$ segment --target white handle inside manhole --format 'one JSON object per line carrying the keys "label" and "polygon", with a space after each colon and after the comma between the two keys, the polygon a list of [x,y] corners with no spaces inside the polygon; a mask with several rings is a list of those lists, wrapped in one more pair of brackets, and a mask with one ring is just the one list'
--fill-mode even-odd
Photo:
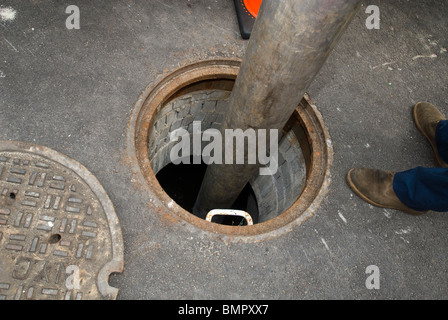
{"label": "white handle inside manhole", "polygon": [[241,210],[225,209],[214,209],[210,211],[209,212],[206,217],[206,220],[210,222],[212,221],[213,216],[218,215],[236,216],[240,216],[246,219],[248,225],[253,225],[253,221],[252,218],[249,213],[246,212]]}

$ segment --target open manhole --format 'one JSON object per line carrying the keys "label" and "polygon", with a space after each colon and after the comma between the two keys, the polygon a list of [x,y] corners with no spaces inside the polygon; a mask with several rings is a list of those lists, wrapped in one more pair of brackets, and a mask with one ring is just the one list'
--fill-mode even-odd
{"label": "open manhole", "polygon": [[108,285],[109,275],[114,272],[123,272],[123,243],[120,226],[111,201],[98,181],[90,172],[79,163],[49,148],[21,142],[0,141],[0,300],[11,299],[47,299],[82,300],[113,299],[117,297],[118,290]]}
{"label": "open manhole", "polygon": [[[218,128],[227,110],[228,101],[240,66],[240,60],[224,59],[203,61],[178,69],[159,82],[148,87],[139,98],[130,123],[129,148],[131,158],[137,160],[137,165],[149,187],[150,196],[158,198],[164,204],[168,213],[173,214],[202,229],[210,231],[232,240],[253,239],[260,240],[278,235],[301,223],[310,217],[320,203],[327,190],[329,182],[329,170],[332,159],[332,149],[330,140],[320,114],[306,95],[298,106],[281,133],[278,151],[278,171],[273,175],[258,175],[251,179],[232,208],[215,208],[240,210],[249,213],[253,220],[253,225],[249,225],[244,217],[236,216],[222,216],[211,222],[199,218],[192,214],[192,207],[196,199],[207,165],[203,163],[193,164],[173,164],[170,157],[172,149],[179,141],[170,139],[170,133],[180,128],[193,134],[194,124],[200,121],[200,130],[204,131],[210,128]],[[202,142],[201,151],[208,143]],[[190,150],[195,150],[192,144]]]}

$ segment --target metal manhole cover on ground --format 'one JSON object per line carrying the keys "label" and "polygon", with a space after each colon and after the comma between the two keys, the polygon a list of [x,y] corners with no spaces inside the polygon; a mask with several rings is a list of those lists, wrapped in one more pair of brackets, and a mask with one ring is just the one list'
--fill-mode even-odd
{"label": "metal manhole cover on ground", "polygon": [[123,244],[120,226],[111,201],[98,181],[87,169],[77,162],[49,148],[21,142],[0,141],[0,299],[115,299],[119,290],[108,285],[108,277],[113,272],[123,272]]}

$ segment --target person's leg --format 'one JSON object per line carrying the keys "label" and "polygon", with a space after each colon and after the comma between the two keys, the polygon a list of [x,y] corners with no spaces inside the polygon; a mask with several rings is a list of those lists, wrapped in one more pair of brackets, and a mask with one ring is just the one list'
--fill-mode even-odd
{"label": "person's leg", "polygon": [[442,168],[426,168],[420,167],[397,173],[375,169],[359,168],[350,170],[347,176],[348,184],[355,193],[370,204],[381,207],[394,209],[413,214],[421,214],[430,210],[448,212],[448,121],[445,117],[434,105],[422,101],[414,106],[414,119],[417,127],[428,140],[433,148],[437,165]]}
{"label": "person's leg", "polygon": [[418,129],[422,132],[432,145],[437,165],[442,168],[429,168],[419,167],[402,172],[394,174],[393,188],[398,198],[406,205],[416,210],[431,210],[444,212],[448,211],[448,121],[445,117],[433,104],[422,102],[415,105],[414,110],[414,119]]}
{"label": "person's leg", "polygon": [[442,159],[445,163],[448,163],[448,120],[443,120],[438,123],[436,131],[436,145],[439,153]]}
{"label": "person's leg", "polygon": [[437,166],[448,168],[448,125],[446,117],[432,104],[425,102],[420,102],[415,105],[414,110],[414,120],[416,125],[419,130],[429,141],[433,149]]}
{"label": "person's leg", "polygon": [[415,210],[420,211],[430,210],[444,212],[448,212],[448,168],[430,168],[418,167],[413,169],[396,173],[393,180],[393,189],[399,200],[407,206]]}
{"label": "person's leg", "polygon": [[403,203],[397,196],[393,188],[394,176],[393,172],[375,169],[363,168],[356,168],[350,170],[347,175],[347,181],[349,185],[354,192],[356,194],[365,201],[371,204],[379,207],[388,208],[399,210],[407,213],[416,215],[426,213],[422,210],[416,210]]}

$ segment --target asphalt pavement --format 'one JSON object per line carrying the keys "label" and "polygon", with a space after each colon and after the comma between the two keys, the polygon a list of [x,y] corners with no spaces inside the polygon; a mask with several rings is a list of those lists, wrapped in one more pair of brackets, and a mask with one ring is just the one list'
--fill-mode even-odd
{"label": "asphalt pavement", "polygon": [[[373,0],[365,3],[308,91],[328,127],[334,152],[329,193],[312,217],[288,233],[274,239],[251,243],[226,243],[204,231],[150,209],[147,188],[137,183],[139,173],[132,171],[127,157],[129,121],[137,99],[145,88],[165,73],[189,62],[220,57],[243,57],[248,42],[240,37],[233,0],[141,0],[111,1],[0,0],[0,8],[13,10],[3,11],[0,22],[0,140],[16,140],[36,143],[56,150],[82,163],[97,177],[112,200],[122,228],[125,250],[125,271],[111,276],[110,283],[119,289],[119,299],[448,299],[448,213],[431,212],[421,216],[411,216],[397,211],[370,206],[352,193],[345,180],[346,172],[353,167],[368,167],[399,171],[419,166],[434,166],[431,147],[413,124],[412,107],[419,101],[430,101],[448,115],[448,2],[441,0],[415,1],[402,0],[390,1]],[[367,5],[376,5],[380,10],[380,29],[368,29],[365,22],[371,14],[365,12]],[[80,29],[68,29],[66,7],[76,5],[80,10]],[[379,288],[367,288],[369,266],[376,266],[379,273]]]}

